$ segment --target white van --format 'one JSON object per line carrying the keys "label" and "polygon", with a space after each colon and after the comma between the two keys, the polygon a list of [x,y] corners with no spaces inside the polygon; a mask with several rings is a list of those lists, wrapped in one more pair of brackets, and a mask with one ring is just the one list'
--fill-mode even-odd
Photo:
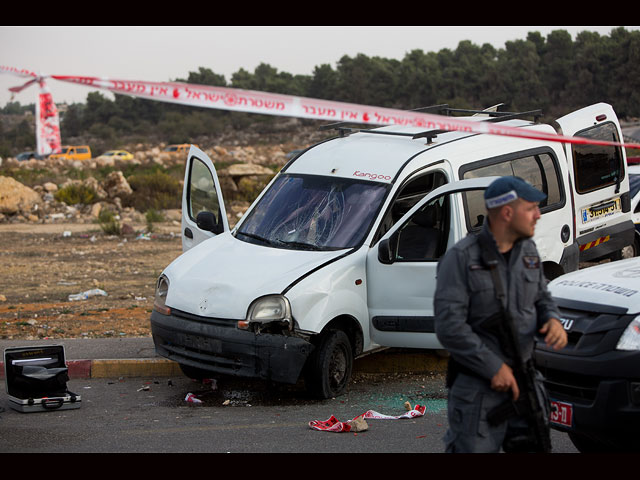
{"label": "white van", "polygon": [[[205,153],[193,146],[187,158],[182,210],[183,254],[166,268],[158,280],[151,326],[157,353],[179,363],[186,375],[196,378],[219,373],[295,384],[302,374],[309,389],[322,398],[341,394],[349,379],[354,357],[380,347],[441,348],[434,333],[432,297],[435,289],[437,261],[449,246],[479,229],[485,216],[482,193],[494,176],[520,175],[548,195],[535,236],[549,278],[578,268],[578,261],[617,253],[634,242],[625,154],[621,148],[576,146],[519,138],[441,131],[422,132],[414,128],[392,126],[360,131],[338,126],[339,136],[306,149],[286,165],[260,195],[235,227],[230,231],[214,165]],[[599,103],[557,120],[564,135],[579,135],[612,140],[622,138],[616,115],[609,105]],[[536,124],[511,113],[479,112],[469,118],[479,121],[503,121],[508,125],[554,133],[552,126]]]}

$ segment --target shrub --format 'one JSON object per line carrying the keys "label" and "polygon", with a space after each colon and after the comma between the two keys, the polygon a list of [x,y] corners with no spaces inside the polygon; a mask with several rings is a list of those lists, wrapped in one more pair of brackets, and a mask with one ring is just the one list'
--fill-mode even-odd
{"label": "shrub", "polygon": [[119,222],[115,217],[112,212],[106,210],[102,210],[98,217],[98,221],[104,233],[110,235],[121,235],[121,226]]}
{"label": "shrub", "polygon": [[133,192],[128,201],[129,205],[140,211],[145,211],[151,209],[157,210],[179,208],[181,207],[182,188],[179,181],[168,174],[160,171],[137,175],[132,175],[128,180],[130,186]]}
{"label": "shrub", "polygon": [[154,209],[149,209],[145,214],[145,218],[148,223],[161,222],[164,220],[162,213]]}
{"label": "shrub", "polygon": [[145,217],[147,224],[147,231],[152,233],[153,229],[153,222],[162,222],[164,219],[162,213],[154,209],[150,209],[145,213]]}
{"label": "shrub", "polygon": [[81,184],[70,184],[60,189],[54,194],[54,198],[58,201],[66,203],[67,205],[84,204],[91,204],[95,202],[97,198],[95,190],[87,185]]}

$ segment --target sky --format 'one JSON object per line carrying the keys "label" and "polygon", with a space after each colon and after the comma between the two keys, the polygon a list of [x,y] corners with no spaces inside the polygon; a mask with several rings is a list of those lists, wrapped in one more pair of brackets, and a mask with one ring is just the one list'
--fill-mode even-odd
{"label": "sky", "polygon": [[[576,33],[587,30],[607,36],[614,27],[610,26],[265,26],[113,26],[0,26],[0,65],[33,71],[40,74],[108,77],[125,80],[168,81],[187,77],[189,73],[204,67],[224,76],[229,83],[232,74],[243,68],[251,73],[261,63],[267,63],[278,70],[294,74],[311,75],[316,66],[328,64],[335,68],[341,57],[361,54],[401,60],[408,52],[417,49],[436,52],[444,48],[455,49],[463,39],[478,45],[489,43],[500,50],[507,41],[525,39],[528,32],[539,31],[544,37],[553,30],[567,30],[575,40]],[[48,85],[55,103],[84,103],[91,88],[50,79]],[[0,73],[0,107],[4,107],[11,99],[10,87],[22,85],[28,80],[12,74]],[[35,103],[39,88],[33,86],[16,95],[12,99],[24,105]],[[639,26],[626,26],[626,30],[637,30]],[[110,93],[102,91],[108,98]]]}

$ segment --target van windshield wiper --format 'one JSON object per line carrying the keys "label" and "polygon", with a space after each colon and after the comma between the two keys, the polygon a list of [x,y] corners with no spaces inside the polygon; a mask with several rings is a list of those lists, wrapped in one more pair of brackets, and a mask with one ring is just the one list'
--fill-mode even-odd
{"label": "van windshield wiper", "polygon": [[286,241],[278,239],[277,238],[277,242],[278,242],[285,245],[299,247],[303,249],[312,250],[326,250],[326,248],[310,243],[303,242],[297,241]]}
{"label": "van windshield wiper", "polygon": [[250,233],[246,232],[238,231],[236,235],[239,234],[243,235],[250,238],[255,239],[262,242],[272,246],[274,245],[274,242],[268,239],[255,234]]}
{"label": "van windshield wiper", "polygon": [[255,234],[241,231],[238,231],[236,235],[239,234],[262,242],[270,246],[274,246],[275,247],[283,245],[297,247],[301,249],[319,251],[331,250],[335,250],[337,248],[329,247],[324,247],[309,243],[297,241],[286,241],[278,239],[272,240],[266,238]]}

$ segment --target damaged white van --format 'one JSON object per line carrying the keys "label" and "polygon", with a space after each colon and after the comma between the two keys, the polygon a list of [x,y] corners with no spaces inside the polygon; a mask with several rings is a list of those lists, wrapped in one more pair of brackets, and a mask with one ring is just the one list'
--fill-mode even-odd
{"label": "damaged white van", "polygon": [[[578,268],[578,261],[616,254],[637,244],[631,215],[625,152],[621,148],[584,146],[459,132],[429,131],[393,126],[362,130],[332,125],[340,134],[305,150],[285,166],[260,195],[232,231],[229,227],[214,165],[204,152],[192,146],[187,158],[182,209],[183,254],[170,264],[158,278],[151,328],[157,353],[178,363],[186,375],[195,378],[219,374],[267,379],[293,384],[303,377],[309,390],[322,399],[342,394],[349,380],[354,358],[379,347],[441,348],[434,334],[432,297],[435,289],[437,261],[449,246],[481,227],[485,213],[481,194],[494,176],[520,175],[547,194],[535,236],[549,279]],[[578,111],[556,121],[563,134],[618,141],[622,137],[616,116],[610,105],[598,104]],[[528,115],[509,112],[468,112],[471,119],[555,133],[554,127],[524,119]]]}

